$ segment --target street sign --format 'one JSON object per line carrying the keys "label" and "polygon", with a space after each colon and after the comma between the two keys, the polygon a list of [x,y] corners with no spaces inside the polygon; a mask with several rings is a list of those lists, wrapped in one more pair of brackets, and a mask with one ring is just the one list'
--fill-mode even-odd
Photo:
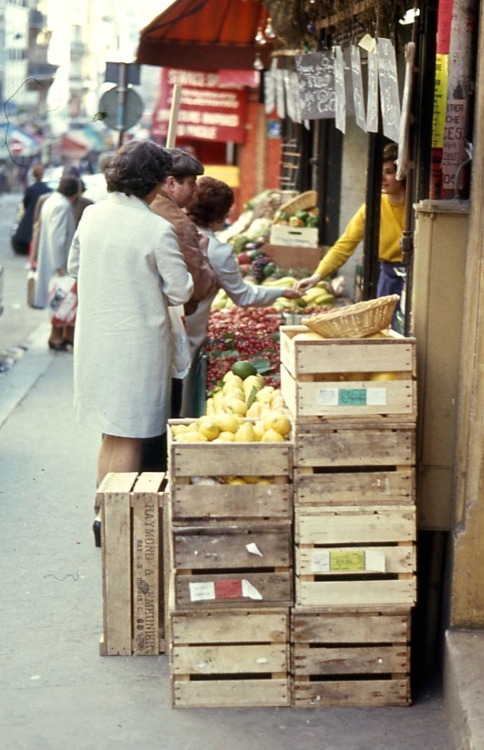
{"label": "street sign", "polygon": [[120,91],[118,87],[114,87],[102,95],[99,105],[98,119],[102,119],[103,123],[109,128],[121,131],[130,129],[140,120],[144,110],[144,105],[143,101],[139,95],[134,89],[130,88],[125,89],[123,93],[123,100],[120,101]]}

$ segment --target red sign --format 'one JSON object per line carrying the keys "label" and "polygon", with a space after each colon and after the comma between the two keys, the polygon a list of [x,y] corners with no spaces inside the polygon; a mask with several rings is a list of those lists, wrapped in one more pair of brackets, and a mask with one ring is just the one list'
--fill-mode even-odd
{"label": "red sign", "polygon": [[221,85],[221,75],[217,72],[189,71],[167,68],[162,69],[160,98],[153,117],[152,135],[161,140],[167,137],[173,91],[175,84],[181,85],[182,91],[176,133],[177,137],[209,141],[242,143],[245,139],[246,111],[246,90]]}

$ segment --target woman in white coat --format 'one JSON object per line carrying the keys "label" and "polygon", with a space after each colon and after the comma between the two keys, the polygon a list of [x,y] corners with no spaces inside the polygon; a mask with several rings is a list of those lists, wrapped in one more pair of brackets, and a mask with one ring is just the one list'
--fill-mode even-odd
{"label": "woman in white coat", "polygon": [[79,299],[74,342],[74,404],[78,420],[103,434],[98,460],[97,485],[108,472],[135,472],[140,470],[142,440],[165,432],[170,396],[172,349],[168,307],[185,303],[191,297],[193,282],[182,257],[172,225],[152,212],[149,207],[172,165],[171,155],[153,142],[133,140],[122,146],[112,160],[106,172],[108,198],[86,208],[73,240],[68,261],[68,272],[77,278]]}
{"label": "woman in white coat", "polygon": [[182,416],[193,417],[193,390],[195,383],[196,355],[206,339],[211,305],[218,289],[222,288],[235,304],[242,307],[263,307],[272,305],[275,300],[281,296],[288,298],[301,298],[302,293],[289,288],[264,287],[246,283],[241,275],[232,245],[219,241],[215,233],[223,228],[234,201],[234,195],[231,187],[224,182],[204,175],[197,182],[197,191],[187,209],[187,214],[203,233],[209,237],[208,258],[216,276],[217,285],[213,292],[199,303],[196,312],[186,317],[186,326],[189,339],[192,359],[192,369],[183,384]]}

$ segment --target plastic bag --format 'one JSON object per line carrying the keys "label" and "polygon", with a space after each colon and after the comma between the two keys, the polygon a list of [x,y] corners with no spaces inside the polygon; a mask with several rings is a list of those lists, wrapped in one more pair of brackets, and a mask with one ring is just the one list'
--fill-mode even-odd
{"label": "plastic bag", "polygon": [[181,379],[185,378],[190,369],[191,363],[190,347],[187,333],[183,321],[183,306],[168,307],[171,333],[172,337],[172,378]]}
{"label": "plastic bag", "polygon": [[68,276],[54,276],[51,280],[49,286],[49,305],[52,311],[51,323],[58,326],[69,325],[74,325],[76,318],[78,298],[77,295],[77,280]]}

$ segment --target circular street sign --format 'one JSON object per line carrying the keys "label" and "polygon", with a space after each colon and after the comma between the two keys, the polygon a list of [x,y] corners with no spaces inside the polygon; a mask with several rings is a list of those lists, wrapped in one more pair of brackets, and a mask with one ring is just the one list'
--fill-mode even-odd
{"label": "circular street sign", "polygon": [[124,115],[122,124],[118,123],[119,92],[116,86],[103,94],[99,102],[99,110],[95,119],[102,120],[107,127],[117,130],[126,130],[131,128],[140,120],[144,110],[144,105],[143,101],[137,92],[131,88],[126,89],[124,97]]}

